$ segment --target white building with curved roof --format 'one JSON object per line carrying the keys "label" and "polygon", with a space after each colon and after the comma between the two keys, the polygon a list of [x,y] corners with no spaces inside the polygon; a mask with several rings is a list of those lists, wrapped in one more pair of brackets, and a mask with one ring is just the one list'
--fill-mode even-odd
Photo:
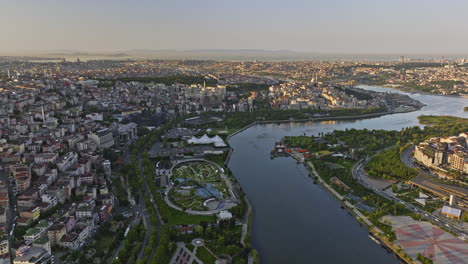
{"label": "white building with curved roof", "polygon": [[194,136],[188,140],[186,141],[190,144],[214,144],[215,147],[225,147],[227,146],[222,138],[217,135],[211,138],[205,134],[202,137],[198,138]]}

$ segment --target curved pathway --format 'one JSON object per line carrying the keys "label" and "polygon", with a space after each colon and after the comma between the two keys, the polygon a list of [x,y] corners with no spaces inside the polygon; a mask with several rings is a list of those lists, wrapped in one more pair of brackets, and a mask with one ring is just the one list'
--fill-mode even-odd
{"label": "curved pathway", "polygon": [[248,232],[248,227],[250,215],[252,211],[252,207],[247,197],[244,197],[247,207],[247,210],[243,218],[243,222],[242,231],[240,242],[242,244],[244,248],[246,247],[245,240],[246,237]]}

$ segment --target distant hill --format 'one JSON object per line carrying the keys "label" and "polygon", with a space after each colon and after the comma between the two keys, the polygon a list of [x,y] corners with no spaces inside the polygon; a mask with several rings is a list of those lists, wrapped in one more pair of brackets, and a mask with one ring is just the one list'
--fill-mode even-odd
{"label": "distant hill", "polygon": [[171,53],[175,54],[179,53],[183,54],[184,53],[206,53],[227,54],[277,54],[275,53],[289,54],[296,53],[295,51],[287,50],[275,50],[253,49],[203,49],[181,50],[177,50],[165,49],[161,50],[141,49],[135,49],[131,50],[126,50],[122,52],[133,54],[149,54],[156,53],[154,54],[163,53]]}
{"label": "distant hill", "polygon": [[242,54],[249,53],[253,53],[257,54],[261,53],[265,53],[269,54],[274,53],[296,53],[296,52],[288,50],[274,50],[254,49],[198,49],[194,50],[186,50],[183,52],[194,53],[238,53]]}
{"label": "distant hill", "polygon": [[129,55],[130,54],[122,53],[102,53],[82,52],[53,52],[51,53],[47,53],[48,55],[53,56],[59,56],[57,57],[64,56],[74,56],[78,57],[89,56],[110,57],[128,57]]}

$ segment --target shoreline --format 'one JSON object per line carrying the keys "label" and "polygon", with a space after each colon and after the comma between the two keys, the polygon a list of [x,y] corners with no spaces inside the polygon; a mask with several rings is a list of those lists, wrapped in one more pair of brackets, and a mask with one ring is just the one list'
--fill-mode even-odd
{"label": "shoreline", "polygon": [[[246,126],[239,129],[226,137],[227,141],[232,137],[255,125],[260,125],[276,123],[301,123],[305,122],[328,121],[340,120],[355,119],[364,119],[383,116],[388,115],[406,113],[418,111],[422,108],[420,108],[409,111],[400,112],[388,111],[374,113],[358,115],[342,116],[330,116],[316,117],[305,119],[296,119],[278,120],[274,120],[256,121]],[[230,160],[226,159],[226,164]],[[230,155],[227,156],[230,157]]]}
{"label": "shoreline", "polygon": [[440,96],[445,97],[451,97],[464,99],[468,99],[468,95],[447,95],[432,93],[415,90],[412,88],[400,85],[396,86],[390,86],[390,84],[379,85],[362,83],[359,83],[355,86],[362,85],[378,87],[381,87],[388,88],[400,91],[400,92],[411,93],[416,93],[424,95]]}
{"label": "shoreline", "polygon": [[[312,163],[310,161],[306,163],[303,163],[307,170],[315,176],[317,177],[317,182],[333,197],[337,199],[341,204],[344,208],[342,209],[347,209],[348,213],[354,217],[360,224],[365,226],[369,232],[369,233],[379,239],[379,241],[385,245],[379,244],[390,253],[389,250],[397,257],[402,261],[406,263],[416,263],[413,261],[408,259],[397,251],[396,246],[383,236],[381,234],[384,232],[378,228],[371,223],[366,216],[365,216],[360,212],[348,201],[327,183],[326,183],[316,171]],[[314,180],[310,175],[309,177]]]}
{"label": "shoreline", "polygon": [[[229,169],[228,163],[234,150],[229,141],[230,138],[256,125],[262,125],[276,123],[285,123],[308,122],[340,120],[355,119],[364,119],[402,113],[412,112],[420,110],[420,108],[411,111],[399,112],[387,111],[383,112],[359,115],[343,116],[332,116],[318,117],[306,119],[286,120],[256,121],[248,125],[237,130],[226,137],[226,141],[229,147],[229,152],[225,160],[223,165]],[[380,245],[388,251],[390,249],[399,259],[408,263],[413,263],[406,260],[395,250],[393,245],[381,236],[379,232],[374,231],[375,227],[371,228],[372,224],[366,223],[363,218],[358,215],[363,215],[359,212],[355,212],[353,209],[346,205],[345,201],[338,199],[339,197],[335,196],[332,191],[324,186],[325,183],[317,173],[318,178],[320,179],[321,183],[333,197],[337,198],[341,203],[345,205],[351,215],[360,223],[364,223],[371,234],[378,238],[384,245]],[[252,230],[251,221],[248,221],[246,236],[250,237]],[[252,205],[249,219],[252,218],[254,213],[254,207]],[[247,194],[244,194],[244,198],[248,200]],[[253,250],[257,250],[252,245],[251,245]],[[311,171],[310,167],[306,168]],[[258,254],[257,257],[261,257]]]}

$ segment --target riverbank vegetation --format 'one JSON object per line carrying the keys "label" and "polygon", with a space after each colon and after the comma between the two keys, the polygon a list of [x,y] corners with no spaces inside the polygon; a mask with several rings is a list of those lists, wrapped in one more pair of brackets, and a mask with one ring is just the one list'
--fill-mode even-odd
{"label": "riverbank vegetation", "polygon": [[301,148],[315,151],[319,151],[326,150],[329,148],[326,144],[314,137],[306,136],[288,136],[284,138],[284,142],[291,148]]}
{"label": "riverbank vegetation", "polygon": [[439,119],[439,123],[433,121],[433,125],[422,128],[418,126],[410,127],[397,131],[357,129],[336,130],[330,133],[320,133],[316,136],[305,136],[285,137],[284,141],[288,148],[300,148],[305,149],[310,153],[325,150],[332,152],[336,155],[316,159],[313,155],[306,157],[306,161],[312,162],[317,172],[323,180],[331,186],[348,201],[361,210],[375,226],[379,228],[389,240],[393,241],[396,237],[389,224],[381,222],[382,215],[407,215],[415,219],[421,219],[420,215],[411,213],[404,205],[388,200],[361,185],[352,175],[351,170],[352,166],[357,160],[373,156],[365,168],[370,176],[383,178],[397,181],[410,179],[419,173],[414,169],[406,167],[402,162],[400,157],[401,151],[411,144],[416,144],[432,137],[454,135],[468,130],[468,122],[459,122],[458,118],[447,117]]}
{"label": "riverbank vegetation", "polygon": [[416,257],[418,261],[419,261],[423,264],[433,264],[433,261],[429,258],[424,257],[421,253],[417,253],[417,257]]}
{"label": "riverbank vegetation", "polygon": [[209,128],[216,129],[220,128],[225,129],[239,129],[256,122],[269,121],[300,120],[307,120],[315,118],[321,118],[345,116],[354,116],[379,113],[385,112],[385,109],[376,107],[365,109],[338,109],[323,111],[325,110],[313,109],[289,110],[282,110],[271,108],[270,104],[265,104],[264,108],[249,112],[209,112],[202,114],[202,117],[217,117],[223,120],[221,121],[217,121],[195,126],[198,128]]}
{"label": "riverbank vegetation", "polygon": [[[435,116],[429,115],[431,116],[426,116],[422,115],[424,116],[419,116],[418,119],[421,124],[428,125],[432,125],[439,126],[444,125],[442,126],[449,125],[454,125],[459,124],[468,125],[468,118],[464,118],[452,116]],[[465,111],[467,111],[466,108],[465,106]]]}
{"label": "riverbank vegetation", "polygon": [[[401,215],[407,215],[413,217],[418,217],[408,210],[401,204],[396,203],[376,194],[371,190],[366,188],[358,182],[356,181],[351,172],[351,168],[355,161],[349,158],[329,156],[321,159],[312,159],[311,161],[319,176],[336,191],[343,196],[366,216],[371,223],[382,231],[383,235],[389,239],[389,241],[394,241],[396,236],[392,229],[391,225],[381,222],[381,218],[386,215],[392,215],[396,216]],[[336,178],[344,184],[337,183]],[[330,164],[334,164],[336,166],[330,166]]]}

